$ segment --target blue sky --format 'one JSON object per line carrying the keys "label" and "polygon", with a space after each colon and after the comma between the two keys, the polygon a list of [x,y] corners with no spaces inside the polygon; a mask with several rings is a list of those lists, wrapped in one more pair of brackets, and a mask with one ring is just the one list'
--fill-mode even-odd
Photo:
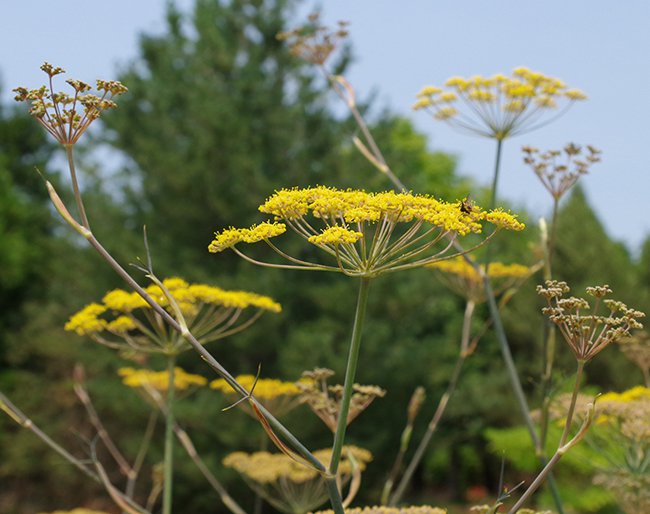
{"label": "blue sky", "polygon": [[[630,0],[615,3],[602,0],[543,1],[500,0],[496,1],[418,0],[322,0],[321,4],[326,21],[349,20],[356,60],[348,76],[360,95],[376,92],[378,103],[410,117],[419,129],[429,136],[431,149],[452,152],[459,157],[459,171],[485,184],[491,179],[494,146],[493,141],[461,135],[423,113],[410,111],[418,90],[425,84],[442,84],[449,76],[506,73],[521,65],[559,78],[589,94],[589,101],[575,105],[563,118],[539,130],[507,141],[505,145],[500,193],[517,204],[524,205],[536,215],[546,215],[551,201],[530,170],[522,166],[520,147],[529,144],[541,149],[560,148],[569,142],[591,144],[603,150],[603,159],[582,182],[591,201],[610,234],[635,249],[650,232],[650,178],[647,149],[650,144],[650,64],[647,57],[650,50],[650,1]],[[115,78],[119,67],[137,55],[138,33],[163,30],[164,0],[114,0],[110,2],[22,0],[4,3],[0,20],[0,78],[3,99],[10,99],[10,89],[18,85],[38,86],[43,78],[38,66],[45,60],[65,68],[73,77],[91,81],[95,78]],[[181,0],[180,6],[192,5],[190,0]]]}

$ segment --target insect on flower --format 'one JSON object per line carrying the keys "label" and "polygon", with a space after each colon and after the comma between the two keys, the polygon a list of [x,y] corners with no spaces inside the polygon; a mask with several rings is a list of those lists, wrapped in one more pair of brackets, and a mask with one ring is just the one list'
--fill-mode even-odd
{"label": "insect on flower", "polygon": [[465,198],[460,201],[460,205],[459,208],[461,212],[468,215],[472,213],[474,209],[474,202],[470,199],[470,195],[467,195]]}

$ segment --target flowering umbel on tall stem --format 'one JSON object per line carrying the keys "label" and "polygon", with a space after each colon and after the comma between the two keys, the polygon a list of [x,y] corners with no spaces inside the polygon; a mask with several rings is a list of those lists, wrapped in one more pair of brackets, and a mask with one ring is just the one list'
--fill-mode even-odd
{"label": "flowering umbel on tall stem", "polygon": [[453,77],[446,81],[446,90],[436,86],[426,86],[418,94],[418,100],[414,105],[414,109],[423,109],[431,113],[435,119],[443,121],[454,128],[467,133],[500,140],[533,130],[549,123],[568,109],[574,102],[586,99],[586,95],[577,89],[569,89],[562,80],[520,67],[513,70],[512,76],[497,74],[490,77],[476,76],[467,78]]}
{"label": "flowering umbel on tall stem", "polygon": [[[137,293],[116,289],[106,294],[100,303],[92,303],[73,315],[65,326],[65,330],[74,331],[79,335],[91,337],[96,342],[115,349],[147,353],[177,354],[190,348],[183,337],[169,328],[164,322]],[[202,344],[218,340],[243,330],[251,325],[265,312],[280,312],[281,306],[269,297],[243,291],[230,291],[204,284],[190,284],[179,277],[162,280],[162,285],[169,293],[179,308],[184,321]],[[173,306],[158,285],[153,284],[145,290],[174,316]]]}
{"label": "flowering umbel on tall stem", "polygon": [[[476,206],[466,212],[460,208],[460,202],[448,203],[427,196],[395,192],[372,193],[356,190],[341,190],[321,186],[307,189],[284,189],[271,196],[259,209],[283,222],[266,222],[248,229],[228,229],[216,234],[208,250],[214,253],[230,248],[242,257],[255,263],[284,268],[338,271],[347,275],[372,278],[384,273],[423,266],[458,254],[447,255],[452,245],[447,238],[482,233],[482,222],[492,223],[495,230],[484,238],[489,239],[498,229],[523,230],[524,226],[515,216],[500,209],[485,211]],[[287,226],[304,239],[329,255],[336,265],[308,262],[289,256],[269,240],[285,232]],[[277,265],[257,262],[246,255],[236,246],[241,243],[254,243],[262,240],[294,265]]]}

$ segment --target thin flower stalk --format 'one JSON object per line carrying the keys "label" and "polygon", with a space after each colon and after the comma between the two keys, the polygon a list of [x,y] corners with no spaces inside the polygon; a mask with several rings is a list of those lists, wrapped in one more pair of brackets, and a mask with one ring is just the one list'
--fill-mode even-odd
{"label": "thin flower stalk", "polygon": [[304,60],[317,66],[334,91],[347,106],[361,132],[364,142],[359,138],[355,136],[352,141],[366,159],[391,181],[399,191],[406,191],[406,188],[390,168],[374,139],[363,117],[359,111],[355,93],[351,84],[342,76],[332,74],[327,65],[332,56],[345,40],[348,35],[347,22],[339,22],[337,29],[332,30],[320,23],[320,13],[314,13],[309,16],[307,24],[285,32],[278,34],[278,39],[286,42],[291,53]]}
{"label": "thin flower stalk", "polygon": [[508,514],[516,514],[531,496],[543,483],[550,475],[552,469],[567,452],[584,438],[590,427],[594,418],[595,402],[589,404],[581,426],[575,435],[569,440],[569,436],[579,391],[582,383],[582,377],[585,361],[578,360],[576,376],[571,401],[567,415],[563,432],[556,451],[545,466],[518,500],[513,507],[509,509]]}
{"label": "thin flower stalk", "polygon": [[421,386],[418,386],[412,395],[407,408],[407,422],[400,438],[400,447],[396,458],[382,490],[380,503],[384,505],[388,504],[389,498],[393,488],[394,484],[402,470],[404,460],[410,444],[416,418],[420,411],[426,397],[425,389]]}
{"label": "thin flower stalk", "polygon": [[[201,458],[196,449],[188,433],[174,420],[173,425],[173,431],[176,437],[201,473],[208,482],[219,495],[224,505],[234,514],[247,514],[242,508],[229,494],[225,488],[221,483],[212,473]],[[148,396],[153,402],[158,410],[153,412],[162,412],[167,419],[168,404],[158,388],[151,382],[144,379],[140,384],[145,390]],[[192,380],[199,385],[205,385],[205,381]],[[178,379],[178,372],[181,368],[177,368],[173,379]],[[185,388],[189,383],[185,381],[181,385]]]}
{"label": "thin flower stalk", "polygon": [[332,450],[332,455],[328,471],[330,475],[336,476],[338,472],[347,424],[348,415],[355,377],[361,343],[361,339],[364,323],[368,297],[370,283],[370,279],[363,276],[360,280],[358,297],[345,375],[343,395],[342,394],[338,423],[334,439]]}

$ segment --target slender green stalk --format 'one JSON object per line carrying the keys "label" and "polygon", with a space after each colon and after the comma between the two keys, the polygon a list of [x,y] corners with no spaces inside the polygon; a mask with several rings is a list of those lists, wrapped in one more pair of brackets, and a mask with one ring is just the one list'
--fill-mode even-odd
{"label": "slender green stalk", "polygon": [[490,210],[494,209],[496,205],[497,194],[497,190],[498,182],[500,171],[501,158],[503,145],[503,138],[496,139],[497,143],[495,159],[495,163],[492,182],[491,191],[491,195],[489,207]]}
{"label": "slender green stalk", "polygon": [[151,411],[140,446],[133,465],[131,474],[129,476],[125,490],[125,495],[129,498],[133,497],[135,490],[136,481],[148,450],[158,418],[158,411]]}
{"label": "slender green stalk", "polygon": [[567,413],[567,417],[565,427],[559,443],[560,447],[565,445],[569,435],[577,401],[577,397],[581,386],[583,373],[586,362],[582,360],[578,360],[578,364],[577,369],[573,392],[570,405]]}
{"label": "slender green stalk", "polygon": [[89,222],[85,210],[80,190],[78,183],[73,154],[73,144],[64,145],[64,146],[69,167],[75,201],[81,218],[82,224],[85,228],[89,229]]}
{"label": "slender green stalk", "polygon": [[330,475],[336,476],[340,460],[347,424],[348,415],[358,360],[361,338],[365,317],[370,283],[371,279],[367,277],[361,277],[356,310],[351,340],[348,357],[343,391],[336,433],[335,434],[330,465],[328,471]]}
{"label": "slender green stalk", "polygon": [[177,423],[174,423],[174,431],[181,444],[202,474],[219,495],[225,506],[234,514],[247,514],[228,493],[227,491],[214,475],[212,474],[199,455],[194,445],[186,431],[180,427]]}
{"label": "slender green stalk", "polygon": [[[551,470],[569,449],[582,439],[591,422],[589,419],[584,422],[578,433],[571,441],[567,442],[569,436],[582,379],[585,361],[578,359],[578,364],[571,402],[568,410],[563,433],[558,444],[558,448],[554,454],[524,493],[515,504],[508,512],[508,514],[516,514],[532,494],[537,490],[544,480],[551,477]],[[593,417],[593,409],[589,416]]]}
{"label": "slender green stalk", "polygon": [[[492,244],[487,249],[486,253],[484,283],[490,314],[493,320],[496,333],[502,355],[511,383],[512,388],[540,462],[545,465],[547,460],[544,455],[542,441],[537,432],[533,421],[530,415],[530,411],[512,355],[506,334],[502,324],[501,318],[493,291],[487,274],[492,254]],[[500,172],[501,158],[503,147],[503,138],[497,138],[494,172],[492,183],[491,196],[489,209],[494,209],[496,205],[498,182]],[[548,479],[549,487],[559,514],[564,514],[561,499],[553,476],[549,474]]]}
{"label": "slender green stalk", "polygon": [[457,387],[462,367],[468,355],[467,349],[469,345],[471,333],[471,320],[473,316],[475,305],[474,301],[468,300],[465,309],[461,339],[461,349],[449,382],[446,390],[439,402],[435,412],[428,426],[426,431],[404,473],[394,493],[390,498],[388,505],[393,506],[397,505],[401,499],[412,477],[415,470],[421,461],[445,411],[449,401]]}
{"label": "slender green stalk", "polygon": [[[541,378],[541,397],[542,399],[540,421],[540,438],[541,448],[545,450],[548,431],[549,414],[550,404],[550,391],[551,387],[556,345],[556,332],[555,325],[547,319],[545,321],[545,333],[543,349],[543,370]],[[544,280],[551,280],[553,276],[552,271],[552,263],[555,251],[559,199],[554,197],[553,210],[550,232],[544,245]]]}
{"label": "slender green stalk", "polygon": [[173,408],[175,388],[174,378],[175,372],[175,355],[171,353],[168,357],[168,379],[167,398],[165,414],[166,421],[164,451],[164,478],[163,501],[163,514],[171,514],[172,510],[173,465],[174,433],[174,425],[175,425]]}

